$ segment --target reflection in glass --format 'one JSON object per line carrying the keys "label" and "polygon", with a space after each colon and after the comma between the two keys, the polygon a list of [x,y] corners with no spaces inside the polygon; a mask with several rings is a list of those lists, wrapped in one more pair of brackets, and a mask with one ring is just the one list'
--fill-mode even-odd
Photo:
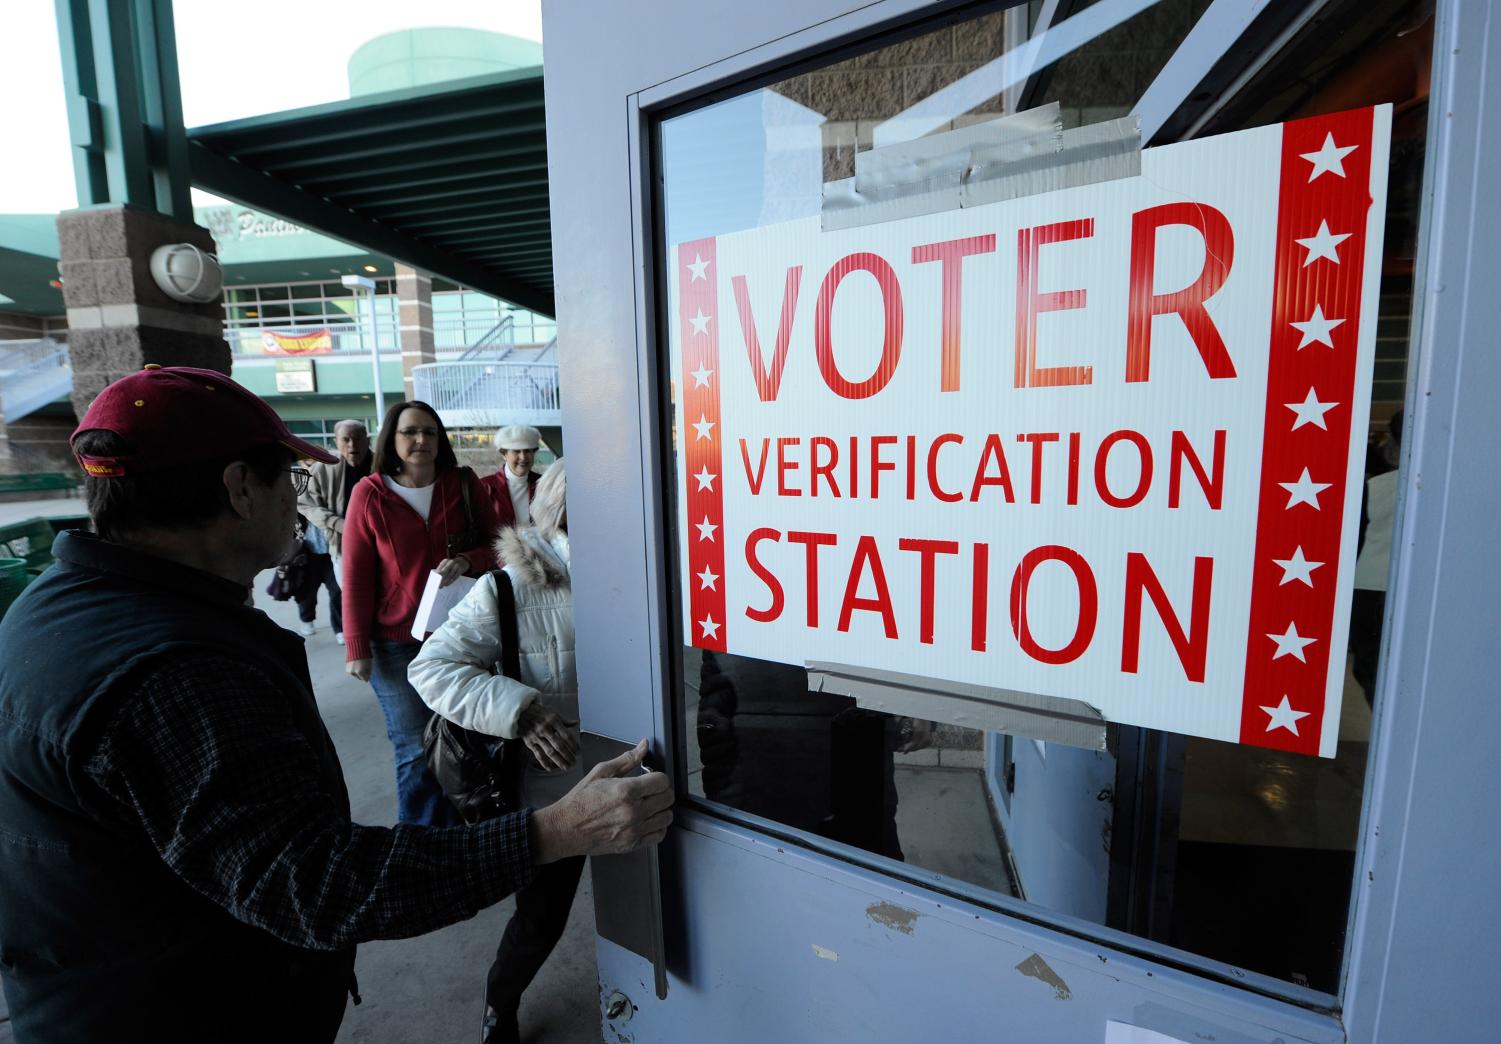
{"label": "reflection in glass", "polygon": [[926,882],[938,875],[971,895],[1004,895],[1329,994],[1338,989],[1361,808],[1390,544],[1412,301],[1432,33],[1431,4],[1394,0],[1330,2],[1305,21],[1296,5],[1268,5],[1244,40],[1197,41],[1229,49],[1198,82],[1174,85],[1190,48],[1178,49],[1210,4],[1201,0],[1163,0],[1159,3],[1023,5],[947,25],[665,120],[659,126],[662,240],[666,245],[819,215],[825,183],[853,176],[857,155],[879,145],[1057,102],[1067,128],[1128,116],[1150,92],[1147,135],[1152,145],[1385,102],[1395,110],[1366,492],[1338,755],[1320,759],[1116,725],[1103,752],[878,713],[843,696],[810,692],[804,668],[682,647],[678,673],[689,792],[706,802],[892,861]]}

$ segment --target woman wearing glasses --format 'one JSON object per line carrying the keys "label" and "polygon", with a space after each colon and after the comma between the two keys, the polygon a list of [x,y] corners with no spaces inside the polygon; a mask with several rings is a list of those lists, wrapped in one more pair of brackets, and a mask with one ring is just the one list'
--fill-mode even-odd
{"label": "woman wearing glasses", "polygon": [[344,572],[343,605],[347,673],[371,684],[382,708],[395,756],[398,822],[442,826],[460,821],[424,763],[422,734],[431,713],[407,680],[407,668],[421,646],[410,632],[430,570],[438,572],[446,585],[461,575],[479,576],[494,566],[495,519],[490,502],[470,468],[459,466],[441,420],[430,406],[418,400],[397,403],[387,411],[376,441],[370,474],[356,485],[350,497],[343,536]]}

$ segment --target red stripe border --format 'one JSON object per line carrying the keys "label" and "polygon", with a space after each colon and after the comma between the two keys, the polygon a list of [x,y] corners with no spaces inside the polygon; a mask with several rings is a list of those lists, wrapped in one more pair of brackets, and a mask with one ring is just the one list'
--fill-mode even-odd
{"label": "red stripe border", "polygon": [[678,431],[688,523],[684,535],[689,566],[688,587],[688,642],[692,647],[727,652],[721,408],[720,400],[718,291],[716,241],[713,237],[680,244],[677,249],[678,281],[678,327],[683,371],[680,377],[682,422]]}
{"label": "red stripe border", "polygon": [[1374,110],[1367,108],[1284,124],[1264,438],[1240,734],[1240,743],[1306,754],[1320,754],[1326,695],[1334,672],[1343,680],[1346,649],[1331,649],[1346,498],[1360,493],[1347,488],[1369,214]]}

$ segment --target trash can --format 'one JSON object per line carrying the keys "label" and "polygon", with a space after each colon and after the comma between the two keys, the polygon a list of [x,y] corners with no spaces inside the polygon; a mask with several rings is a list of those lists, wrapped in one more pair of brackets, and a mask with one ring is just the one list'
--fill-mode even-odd
{"label": "trash can", "polygon": [[5,612],[26,587],[31,578],[23,558],[0,558],[0,617]]}

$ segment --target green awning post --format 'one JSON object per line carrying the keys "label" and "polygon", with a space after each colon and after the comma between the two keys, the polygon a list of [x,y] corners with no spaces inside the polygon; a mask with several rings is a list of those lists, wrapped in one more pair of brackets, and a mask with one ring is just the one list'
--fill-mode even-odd
{"label": "green awning post", "polygon": [[183,126],[171,0],[55,0],[79,206],[128,205],[163,214],[187,225],[192,222],[187,144]]}

